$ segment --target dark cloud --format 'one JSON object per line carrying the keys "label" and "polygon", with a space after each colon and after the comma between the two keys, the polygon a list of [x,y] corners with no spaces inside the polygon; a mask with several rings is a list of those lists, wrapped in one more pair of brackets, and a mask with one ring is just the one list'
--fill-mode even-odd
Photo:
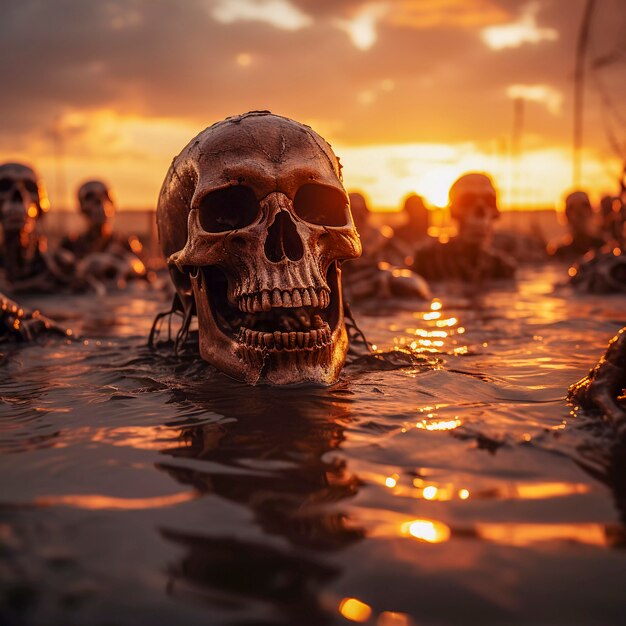
{"label": "dark cloud", "polygon": [[[488,140],[511,134],[512,104],[505,91],[510,84],[546,84],[564,93],[564,114],[570,111],[574,46],[584,0],[542,2],[537,18],[539,25],[556,29],[560,39],[493,51],[480,40],[480,29],[444,21],[426,29],[382,19],[377,27],[378,40],[369,50],[358,50],[332,20],[351,15],[364,4],[351,0],[292,0],[292,4],[316,19],[311,26],[290,32],[263,22],[243,21],[223,25],[210,16],[211,0],[95,0],[23,0],[4,6],[0,32],[0,79],[3,89],[0,110],[3,126],[0,149],[8,150],[35,137],[47,137],[59,115],[69,110],[112,109],[124,113],[175,118],[197,123],[198,129],[226,115],[256,108],[268,108],[296,118],[325,121],[333,125],[336,140],[349,143]],[[527,106],[527,128],[548,143],[567,141],[569,118],[552,116],[541,103]],[[609,1],[594,24],[593,39],[597,54],[622,42],[618,26],[624,12]],[[524,5],[517,1],[485,2],[496,15],[506,15],[515,21]],[[602,129],[598,106],[589,116],[589,134],[601,144]],[[626,102],[624,81],[611,85],[617,101]],[[240,53],[250,54],[250,65],[240,68],[235,61]],[[479,7],[482,3],[468,0],[468,6]],[[599,105],[592,92],[589,101]]]}

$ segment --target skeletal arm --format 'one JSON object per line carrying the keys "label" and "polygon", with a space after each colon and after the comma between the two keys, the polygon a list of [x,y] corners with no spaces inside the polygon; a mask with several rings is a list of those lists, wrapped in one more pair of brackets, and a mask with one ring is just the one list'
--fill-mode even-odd
{"label": "skeletal arm", "polygon": [[579,404],[584,408],[600,410],[617,428],[620,434],[626,434],[626,404],[623,399],[626,387],[626,327],[623,327],[609,343],[607,350],[587,376],[571,386],[567,397]]}

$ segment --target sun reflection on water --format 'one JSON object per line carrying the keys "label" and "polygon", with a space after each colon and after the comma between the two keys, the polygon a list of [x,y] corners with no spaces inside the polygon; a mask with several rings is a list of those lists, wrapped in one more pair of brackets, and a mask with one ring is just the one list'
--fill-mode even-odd
{"label": "sun reflection on water", "polygon": [[451,533],[450,528],[444,523],[432,520],[424,519],[418,519],[403,523],[401,529],[401,534],[406,536],[408,535],[422,541],[429,543],[441,543],[449,540]]}
{"label": "sun reflection on water", "polygon": [[188,491],[162,496],[139,498],[126,498],[110,496],[99,494],[76,494],[43,496],[34,500],[34,505],[43,507],[54,506],[64,506],[86,510],[138,510],[164,508],[190,501],[198,498],[198,494],[194,491]]}
{"label": "sun reflection on water", "polygon": [[448,343],[452,343],[452,354],[465,354],[468,350],[466,346],[459,347],[453,336],[465,333],[465,327],[458,327],[458,318],[454,316],[444,317],[444,303],[436,297],[430,304],[428,312],[415,312],[413,317],[426,323],[426,327],[400,329],[392,325],[388,328],[393,332],[403,331],[406,335],[402,334],[394,339],[395,346],[407,347],[416,353],[441,353]]}

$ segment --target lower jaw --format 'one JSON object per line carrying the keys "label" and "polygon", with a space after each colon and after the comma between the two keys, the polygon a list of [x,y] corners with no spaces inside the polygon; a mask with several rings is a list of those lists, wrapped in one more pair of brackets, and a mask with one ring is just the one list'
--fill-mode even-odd
{"label": "lower jaw", "polygon": [[336,382],[343,366],[348,342],[347,334],[342,324],[333,334],[333,341],[321,347],[312,349],[278,350],[255,350],[239,344],[237,351],[240,361],[245,365],[244,370],[252,375],[245,381],[253,384],[262,383],[278,385],[311,384],[328,385]]}
{"label": "lower jaw", "polygon": [[255,349],[228,337],[217,327],[208,299],[204,273],[201,271],[191,279],[196,305],[200,335],[200,354],[202,358],[232,378],[251,384],[290,385],[330,385],[337,381],[344,363],[348,347],[348,338],[343,319],[340,270],[336,269],[338,273],[334,287],[338,301],[338,320],[331,334],[330,341],[323,346],[299,349]]}

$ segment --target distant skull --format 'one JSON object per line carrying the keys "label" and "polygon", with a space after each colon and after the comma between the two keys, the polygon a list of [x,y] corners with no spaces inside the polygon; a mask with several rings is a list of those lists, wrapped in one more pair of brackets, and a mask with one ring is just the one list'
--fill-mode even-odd
{"label": "distant skull", "polygon": [[361,246],[342,183],[340,163],[328,144],[309,127],[264,110],[228,118],[204,130],[175,158],[162,187],[157,210],[160,243],[180,299],[187,310],[194,306],[198,317],[201,357],[230,376],[251,383],[292,384],[304,382],[330,384],[336,380],[345,361],[348,340],[344,322],[339,261],[360,256]]}
{"label": "distant skull", "polygon": [[482,173],[472,172],[462,176],[455,181],[449,190],[449,205],[451,217],[457,221],[459,226],[459,236],[469,245],[483,246],[490,239],[493,229],[493,223],[499,216],[499,210],[497,204],[496,190],[490,177]]}
{"label": "distant skull", "polygon": [[40,195],[40,184],[37,176],[33,169],[20,163],[5,163],[0,166],[0,222],[5,233],[27,231],[33,231],[35,221],[42,215],[42,199]]}
{"label": "distant skull", "polygon": [[78,189],[78,197],[80,210],[93,226],[101,226],[113,217],[115,213],[115,208],[108,185],[98,180],[84,182]]}
{"label": "distant skull", "polygon": [[587,193],[580,191],[571,192],[566,198],[565,203],[565,215],[569,226],[572,231],[576,233],[586,233],[589,231],[593,217],[593,210]]}

